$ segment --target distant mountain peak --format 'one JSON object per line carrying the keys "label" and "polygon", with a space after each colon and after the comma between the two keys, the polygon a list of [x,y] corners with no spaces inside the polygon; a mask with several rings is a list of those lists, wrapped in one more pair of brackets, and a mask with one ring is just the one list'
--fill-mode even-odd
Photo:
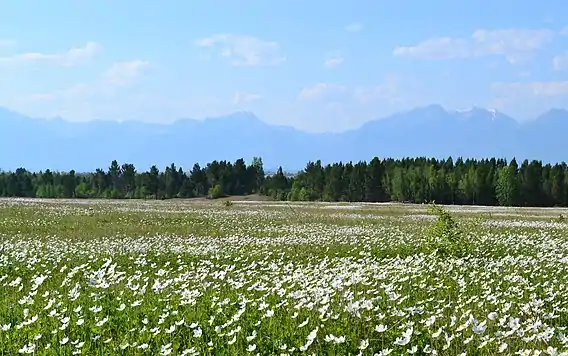
{"label": "distant mountain peak", "polygon": [[504,114],[493,108],[483,108],[475,106],[465,109],[458,109],[454,110],[454,113],[463,118],[470,119],[489,119],[494,122],[497,118],[510,118]]}
{"label": "distant mountain peak", "polygon": [[431,105],[421,106],[404,112],[396,113],[388,118],[398,120],[400,119],[405,120],[425,122],[441,119],[447,117],[449,114],[445,108],[438,104],[429,104]]}
{"label": "distant mountain peak", "polygon": [[421,112],[436,113],[441,114],[445,114],[448,112],[447,111],[444,107],[439,104],[429,104],[431,105],[422,106],[411,110],[410,112],[416,112],[414,113]]}
{"label": "distant mountain peak", "polygon": [[245,111],[236,111],[229,114],[227,115],[214,117],[217,118],[231,119],[236,118],[245,118],[258,120],[258,118],[253,112],[244,110]]}
{"label": "distant mountain peak", "polygon": [[563,108],[551,108],[551,109],[539,116],[554,115],[564,115],[568,114],[568,110]]}
{"label": "distant mountain peak", "polygon": [[484,108],[476,106],[472,106],[464,109],[456,109],[453,111],[460,113],[480,113],[484,112],[495,113],[497,112],[497,110],[492,108]]}
{"label": "distant mountain peak", "polygon": [[234,121],[232,122],[238,121],[242,123],[263,123],[253,112],[249,111],[237,111],[224,116],[206,117],[204,121],[212,121],[223,122]]}
{"label": "distant mountain peak", "polygon": [[553,108],[538,116],[535,122],[555,122],[565,124],[568,120],[568,110],[560,108]]}
{"label": "distant mountain peak", "polygon": [[16,118],[21,119],[23,118],[30,119],[30,117],[26,117],[26,116],[20,113],[9,109],[5,107],[0,107],[0,119],[3,118]]}
{"label": "distant mountain peak", "polygon": [[[320,160],[325,163],[371,160],[375,155],[381,158],[420,157],[465,157],[470,158],[493,157],[538,159],[550,162],[568,161],[565,149],[565,134],[568,130],[568,110],[553,109],[541,115],[541,119],[521,123],[494,109],[474,107],[463,110],[448,110],[437,104],[417,108],[366,123],[357,129],[333,134],[304,132],[288,126],[278,126],[262,121],[250,111],[240,111],[224,116],[202,120],[190,119],[161,124],[139,121],[126,121],[122,124],[112,121],[75,122],[64,120],[33,119],[0,107],[0,132],[4,133],[0,146],[0,152],[11,152],[0,159],[0,169],[15,169],[21,166],[34,170],[45,169],[86,171],[105,166],[114,159],[146,169],[155,164],[160,167],[175,163],[186,168],[197,162],[203,164],[216,160],[234,160],[241,157],[248,161],[254,157],[262,157],[267,169],[281,166],[287,170],[302,169],[307,161]],[[97,147],[97,150],[77,149],[77,147]],[[101,145],[101,142],[112,142],[112,145]],[[32,146],[21,142],[34,142]]]}

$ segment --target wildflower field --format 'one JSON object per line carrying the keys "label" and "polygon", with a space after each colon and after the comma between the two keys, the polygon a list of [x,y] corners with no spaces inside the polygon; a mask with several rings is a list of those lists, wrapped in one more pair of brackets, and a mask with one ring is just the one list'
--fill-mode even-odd
{"label": "wildflower field", "polygon": [[141,201],[0,199],[0,355],[324,355],[500,355],[559,355],[568,349],[568,225],[568,210],[507,208],[445,207],[457,223],[463,250],[443,254],[431,249],[431,232],[437,218],[422,205],[243,202],[228,203],[205,201]]}

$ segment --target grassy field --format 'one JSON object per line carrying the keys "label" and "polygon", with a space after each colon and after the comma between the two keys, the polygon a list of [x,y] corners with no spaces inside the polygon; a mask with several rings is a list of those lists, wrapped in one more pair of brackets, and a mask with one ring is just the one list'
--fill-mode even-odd
{"label": "grassy field", "polygon": [[568,226],[568,210],[461,207],[446,207],[457,221],[467,248],[465,255],[439,255],[426,249],[429,228],[437,218],[427,213],[426,206],[387,204],[291,204],[249,201],[229,203],[204,201],[97,201],[0,199],[0,355],[32,354],[37,355],[351,355],[499,355],[559,355],[568,349]]}

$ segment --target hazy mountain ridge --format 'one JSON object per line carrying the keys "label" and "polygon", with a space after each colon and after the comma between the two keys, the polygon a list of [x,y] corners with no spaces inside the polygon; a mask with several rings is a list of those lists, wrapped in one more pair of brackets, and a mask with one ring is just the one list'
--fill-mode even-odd
{"label": "hazy mountain ridge", "polygon": [[568,110],[552,109],[534,120],[522,123],[498,111],[474,107],[469,110],[446,110],[438,105],[429,105],[365,123],[360,128],[339,133],[306,133],[290,127],[266,124],[250,112],[239,112],[226,116],[201,120],[181,119],[171,124],[160,124],[131,121],[119,122],[109,121],[71,122],[60,119],[33,119],[15,112],[0,108],[1,155],[0,168],[7,170],[22,167],[34,170],[45,169],[88,171],[98,168],[106,168],[112,159],[132,163],[143,170],[154,164],[161,168],[173,162],[189,170],[196,161],[202,164],[215,160],[244,158],[249,161],[254,156],[261,156],[268,170],[282,165],[287,170],[302,169],[307,161],[320,159],[324,162],[368,160],[375,156],[384,157],[412,157],[419,156],[438,157],[459,156],[476,158],[495,157],[540,159],[547,162],[568,161]]}

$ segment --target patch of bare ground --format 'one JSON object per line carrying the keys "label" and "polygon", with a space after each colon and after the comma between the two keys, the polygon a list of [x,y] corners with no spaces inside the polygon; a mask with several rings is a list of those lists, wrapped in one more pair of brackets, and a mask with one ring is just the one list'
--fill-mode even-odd
{"label": "patch of bare ground", "polygon": [[215,199],[210,199],[205,197],[201,197],[181,199],[174,199],[176,200],[193,202],[208,201],[221,201],[219,202],[228,201],[273,201],[272,197],[255,194],[250,194],[252,195],[240,196],[229,196],[221,198]]}

